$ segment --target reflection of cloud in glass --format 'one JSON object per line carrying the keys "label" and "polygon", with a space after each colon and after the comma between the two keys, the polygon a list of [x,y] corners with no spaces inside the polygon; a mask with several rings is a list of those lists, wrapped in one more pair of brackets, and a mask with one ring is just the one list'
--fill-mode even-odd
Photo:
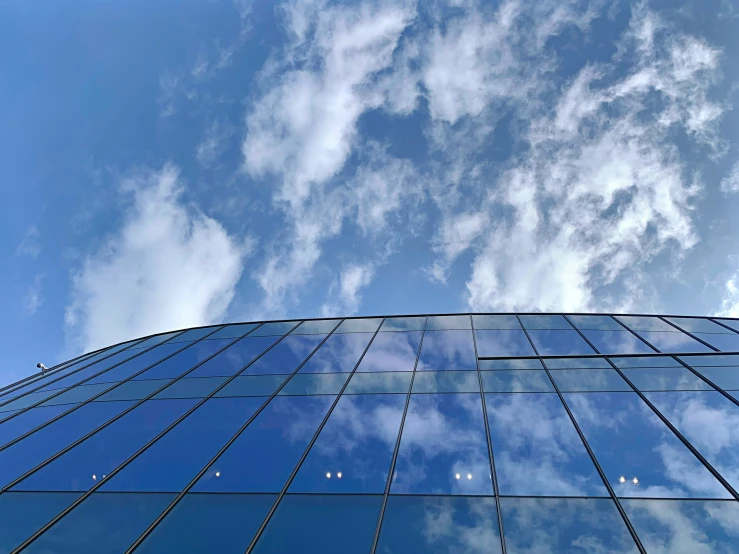
{"label": "reflection of cloud in glass", "polygon": [[575,330],[530,330],[528,333],[538,352],[541,356],[550,355],[584,355],[595,354],[595,352]]}
{"label": "reflection of cloud in glass", "polygon": [[660,351],[665,353],[680,352],[709,352],[712,350],[689,336],[681,332],[638,331],[637,333],[644,339]]}
{"label": "reflection of cloud in glass", "polygon": [[417,331],[409,332],[385,332],[376,336],[356,371],[362,372],[405,371],[412,371],[415,365],[420,340],[422,333]]}
{"label": "reflection of cloud in glass", "polygon": [[449,331],[426,331],[424,336],[417,368],[419,370],[472,370],[477,369],[476,359],[471,330],[451,330]]}
{"label": "reflection of cloud in glass", "polygon": [[331,335],[301,368],[299,372],[304,373],[351,372],[368,344],[372,337],[372,333],[348,333]]}
{"label": "reflection of cloud in glass", "polygon": [[606,354],[614,353],[625,354],[654,353],[654,350],[636,336],[626,330],[618,331],[588,330],[582,330],[583,334],[595,347],[600,352]]}

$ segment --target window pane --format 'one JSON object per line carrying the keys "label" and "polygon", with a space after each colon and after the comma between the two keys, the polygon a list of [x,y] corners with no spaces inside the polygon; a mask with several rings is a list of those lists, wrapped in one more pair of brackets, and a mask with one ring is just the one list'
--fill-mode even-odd
{"label": "window pane", "polygon": [[737,331],[739,331],[739,320],[725,319],[717,319],[719,322]]}
{"label": "window pane", "polygon": [[694,369],[704,376],[717,386],[725,390],[739,390],[739,367],[725,367],[698,367]]}
{"label": "window pane", "polygon": [[154,399],[200,398],[203,398],[207,396],[226,381],[228,377],[209,377],[205,378],[184,378],[176,381],[155,396]]}
{"label": "window pane", "polygon": [[628,379],[641,391],[680,390],[711,390],[710,386],[684,367],[669,367],[667,368],[635,368],[622,370]]}
{"label": "window pane", "polygon": [[24,493],[4,492],[0,497],[0,522],[0,552],[6,553],[10,552],[75,501],[82,493]]}
{"label": "window pane", "polygon": [[214,339],[235,339],[245,335],[256,327],[256,324],[248,323],[248,324],[226,325],[224,328],[209,336],[209,340]]}
{"label": "window pane", "polygon": [[490,360],[479,360],[479,366],[480,370],[500,370],[519,369],[523,370],[532,369],[544,369],[541,363],[538,359],[532,358],[527,359],[512,359]]}
{"label": "window pane", "polygon": [[163,359],[168,356],[177,352],[185,346],[182,342],[174,344],[164,344],[150,350],[115,367],[88,381],[87,384],[120,382],[128,378]]}
{"label": "window pane", "polygon": [[286,334],[298,325],[301,321],[288,321],[284,322],[269,322],[262,325],[256,329],[250,332],[250,336],[281,336]]}
{"label": "window pane", "polygon": [[614,503],[608,499],[503,498],[500,501],[507,552],[511,554],[556,553],[581,553],[636,554],[638,551]]}
{"label": "window pane", "polygon": [[586,358],[554,358],[545,360],[545,364],[548,369],[575,369],[598,368],[610,369],[612,367],[605,358],[599,357],[588,357]]}
{"label": "window pane", "polygon": [[680,363],[670,356],[652,356],[648,357],[608,357],[618,368],[633,368],[656,367],[682,367]]}
{"label": "window pane", "polygon": [[332,334],[301,368],[300,373],[350,372],[353,370],[372,337],[372,333],[353,333],[349,334]]}
{"label": "window pane", "polygon": [[331,396],[275,397],[224,453],[214,463],[193,487],[193,492],[279,492],[292,472],[334,400]]}
{"label": "window pane", "polygon": [[321,334],[325,335],[329,333],[338,325],[341,320],[339,319],[333,319],[329,320],[319,320],[305,321],[291,332],[291,335],[314,334]]}
{"label": "window pane", "polygon": [[614,369],[565,369],[563,370],[551,370],[550,373],[561,392],[590,391],[631,391],[632,389],[621,377]]}
{"label": "window pane", "polygon": [[623,354],[630,354],[653,353],[656,351],[633,334],[625,330],[619,331],[582,330],[583,334],[594,346],[601,353],[608,354],[612,353]]}
{"label": "window pane", "polygon": [[396,331],[420,331],[424,330],[426,319],[425,315],[418,317],[392,318],[386,318],[381,327],[379,332]]}
{"label": "window pane", "polygon": [[384,373],[355,373],[350,381],[344,394],[385,393],[407,393],[410,387],[412,372],[386,372]]}
{"label": "window pane", "polygon": [[74,387],[53,398],[46,401],[40,406],[47,406],[79,403],[83,402],[105,390],[111,387],[112,383],[103,383],[105,384],[87,385],[82,385]]}
{"label": "window pane", "polygon": [[387,482],[392,455],[397,439],[406,397],[395,395],[356,395],[342,397],[334,409],[290,487],[290,492],[361,493],[383,493]]}
{"label": "window pane", "polygon": [[137,451],[195,404],[195,400],[179,400],[147,401],[102,429],[53,461],[38,470],[15,486],[13,490],[66,491],[86,491]]}
{"label": "window pane", "polygon": [[522,328],[515,315],[472,315],[475,330],[484,329],[503,329],[520,330]]}
{"label": "window pane", "polygon": [[297,395],[338,394],[348,378],[348,374],[344,373],[328,374],[296,374],[281,390],[278,395]]}
{"label": "window pane", "polygon": [[357,370],[359,372],[388,371],[413,371],[415,364],[422,333],[417,331],[410,332],[390,332],[378,334],[372,342]]}
{"label": "window pane", "polygon": [[325,337],[325,335],[292,335],[287,337],[273,347],[245,370],[244,374],[253,375],[276,374],[289,374],[296,370],[301,363],[306,359]]}
{"label": "window pane", "polygon": [[665,353],[682,352],[711,352],[709,348],[685,334],[680,332],[660,332],[638,331],[638,334],[644,339],[660,351]]}
{"label": "window pane", "polygon": [[705,318],[693,318],[671,317],[665,317],[666,320],[678,326],[683,330],[692,333],[726,333],[731,334],[731,331]]}
{"label": "window pane", "polygon": [[193,368],[197,364],[202,362],[232,342],[229,338],[221,340],[206,340],[195,343],[183,350],[134,377],[137,380],[142,380],[176,378]]}
{"label": "window pane", "polygon": [[618,496],[627,497],[677,498],[681,497],[726,498],[728,493],[699,461],[659,419],[635,393],[570,393],[564,395],[598,461]]}
{"label": "window pane", "polygon": [[275,500],[277,495],[221,494],[209,494],[187,494],[152,532],[136,550],[137,554],[183,553],[190,552],[229,554],[243,554]]}
{"label": "window pane", "polygon": [[544,370],[511,370],[509,371],[485,371],[481,372],[483,385],[484,392],[556,392]]}
{"label": "window pane", "polygon": [[653,331],[676,332],[679,331],[667,323],[655,317],[645,316],[614,316],[620,321],[630,328],[635,331]]}
{"label": "window pane", "polygon": [[391,493],[434,494],[492,495],[492,480],[481,403],[480,394],[418,394],[411,397],[404,425],[391,489]]}
{"label": "window pane", "polygon": [[324,495],[285,495],[253,551],[254,554],[280,554],[296,552],[306,552],[306,545],[310,545],[310,551],[323,554],[365,554],[370,551],[382,501],[382,496]]}
{"label": "window pane", "polygon": [[478,373],[475,371],[444,371],[436,372],[430,371],[416,373],[413,384],[412,392],[417,393],[435,393],[458,392],[466,392],[471,393],[480,391]]}
{"label": "window pane", "polygon": [[13,400],[5,405],[0,407],[0,412],[8,412],[20,410],[40,402],[60,391],[40,391],[36,392],[32,392]]}
{"label": "window pane", "polygon": [[388,500],[378,545],[377,551],[381,553],[399,553],[429,554],[450,553],[495,554],[500,553],[500,538],[494,498],[482,498],[430,496],[417,497],[413,496],[391,496]]}
{"label": "window pane", "polygon": [[596,354],[593,350],[576,331],[560,330],[530,330],[528,333],[537,350],[539,355],[579,355]]}
{"label": "window pane", "polygon": [[[257,398],[229,398],[227,399],[210,399],[192,413],[142,453],[101,487],[100,491],[180,492],[256,411],[264,400]],[[167,469],[162,472],[155,468]]]}
{"label": "window pane", "polygon": [[714,355],[692,356],[681,356],[680,359],[692,367],[705,366],[732,366],[736,365],[739,366],[739,355],[732,355],[712,354]]}
{"label": "window pane", "polygon": [[581,441],[558,396],[554,394],[487,394],[485,398],[500,495],[571,496],[608,496],[607,491]]}
{"label": "window pane", "polygon": [[573,328],[562,315],[520,315],[520,319],[523,325],[527,329],[538,329],[542,330],[553,329],[565,329],[569,330]]}
{"label": "window pane", "polygon": [[267,336],[263,337],[247,337],[240,340],[225,350],[203,364],[187,376],[189,377],[231,376],[241,371],[247,364],[251,362],[277,341],[280,337],[272,336]]}
{"label": "window pane", "polygon": [[424,336],[417,370],[476,370],[477,366],[471,330],[452,330],[450,331],[427,331]]}
{"label": "window pane", "polygon": [[211,337],[211,333],[221,326],[213,326],[207,327],[194,329],[190,329],[173,339],[177,342],[181,342],[196,341],[207,336]]}
{"label": "window pane", "polygon": [[480,357],[509,356],[521,356],[536,355],[526,335],[523,330],[482,330],[475,330],[478,354]]}
{"label": "window pane", "polygon": [[125,551],[176,496],[168,493],[142,494],[94,493],[23,551],[32,554],[76,554],[92,552],[99,554],[119,554]]}
{"label": "window pane", "polygon": [[470,316],[466,315],[458,315],[456,316],[429,316],[426,329],[429,330],[465,329],[471,329],[471,323]]}
{"label": "window pane", "polygon": [[51,407],[38,407],[27,411],[11,419],[0,424],[0,446],[4,445],[27,432],[32,430],[67,410],[70,406],[53,406]]}
{"label": "window pane", "polygon": [[638,536],[648,552],[681,553],[725,553],[736,552],[739,542],[736,531],[739,527],[739,503],[732,501],[636,500],[623,500],[622,505]]}
{"label": "window pane", "polygon": [[238,376],[215,395],[215,397],[228,397],[271,396],[277,389],[288,377],[288,375],[259,375],[257,376]]}
{"label": "window pane", "polygon": [[139,381],[133,380],[122,383],[107,393],[95,400],[96,401],[131,400],[139,400],[148,396],[160,388],[171,382],[171,379],[164,379],[160,380],[153,380]]}
{"label": "window pane", "polygon": [[610,316],[580,315],[570,315],[568,317],[575,327],[581,330],[621,331],[625,331],[624,327],[622,326]]}
{"label": "window pane", "polygon": [[731,352],[739,351],[739,334],[718,334],[694,333],[695,336],[716,348],[718,348],[720,351]]}
{"label": "window pane", "polygon": [[374,333],[378,328],[382,322],[382,318],[371,318],[367,319],[347,319],[337,328],[336,333],[352,333],[359,332]]}
{"label": "window pane", "polygon": [[135,348],[139,349],[144,348],[148,348],[155,345],[160,344],[164,342],[177,335],[180,332],[172,332],[168,333],[157,335],[136,344]]}

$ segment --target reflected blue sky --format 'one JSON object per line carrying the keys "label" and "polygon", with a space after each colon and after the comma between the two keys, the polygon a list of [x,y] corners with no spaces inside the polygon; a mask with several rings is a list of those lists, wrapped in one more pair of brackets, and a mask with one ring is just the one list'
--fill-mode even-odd
{"label": "reflected blue sky", "polygon": [[533,356],[535,353],[526,335],[523,330],[475,329],[478,356]]}
{"label": "reflected blue sky", "polygon": [[722,388],[727,391],[732,390],[739,390],[739,367],[725,366],[716,366],[712,367],[698,367],[694,368],[698,373],[704,376],[717,386]]}
{"label": "reflected blue sky", "polygon": [[238,341],[227,349],[194,370],[188,377],[221,376],[230,376],[237,373],[248,364],[277,341],[279,337],[273,336],[264,336],[262,337],[247,337]]}
{"label": "reflected blue sky", "polygon": [[480,392],[480,388],[478,372],[474,371],[444,371],[436,372],[431,371],[427,372],[417,372],[414,379],[412,393],[430,393],[461,392],[471,393]]}
{"label": "reflected blue sky", "polygon": [[561,392],[615,391],[629,391],[633,390],[628,384],[615,370],[608,368],[594,368],[592,369],[571,369],[551,370],[550,373]]}
{"label": "reflected blue sky", "polygon": [[649,316],[633,316],[619,315],[614,317],[635,331],[654,331],[675,332],[678,330],[657,317]]}
{"label": "reflected blue sky", "polygon": [[448,330],[446,331],[426,331],[424,335],[417,370],[421,371],[426,370],[477,370],[477,365],[472,334],[471,330]]}
{"label": "reflected blue sky", "polygon": [[[174,344],[167,344],[161,345],[119,365],[89,380],[86,384],[104,383],[117,382],[128,378],[147,367],[182,349],[186,345],[179,343]],[[76,374],[69,377],[73,377],[80,374]],[[101,366],[98,370],[102,369],[102,365]]]}
{"label": "reflected blue sky", "polygon": [[345,394],[391,393],[407,393],[410,388],[412,372],[380,372],[378,373],[355,373],[352,377],[344,393]]}
{"label": "reflected blue sky", "polygon": [[405,331],[421,331],[424,329],[426,322],[426,316],[420,316],[418,317],[386,318],[380,328],[380,332]]}
{"label": "reflected blue sky", "polygon": [[357,370],[359,372],[404,371],[413,371],[415,364],[422,332],[418,331],[410,331],[408,332],[392,332],[378,333],[363,358]]}
{"label": "reflected blue sky", "polygon": [[[162,361],[135,377],[133,379],[140,380],[172,378],[178,377],[194,367],[234,341],[230,339],[223,339],[221,340],[206,340],[195,343],[178,353],[167,359]],[[196,375],[209,376],[202,371]]]}
{"label": "reflected blue sky", "polygon": [[597,354],[575,330],[534,330],[529,330],[528,333],[539,355],[580,355]]}
{"label": "reflected blue sky", "polygon": [[430,316],[428,317],[426,329],[431,330],[459,329],[471,329],[471,320],[469,315],[454,315],[452,316]]}
{"label": "reflected blue sky", "polygon": [[556,315],[543,314],[541,315],[521,315],[519,317],[524,327],[529,330],[536,329],[540,330],[553,329],[572,329],[572,327],[562,315]]}
{"label": "reflected blue sky", "polygon": [[733,332],[707,319],[703,318],[668,317],[665,317],[666,320],[676,325],[683,330],[692,333],[715,333],[730,334]]}
{"label": "reflected blue sky", "polygon": [[372,333],[349,333],[339,334],[333,333],[316,351],[300,369],[300,373],[351,372],[357,363],[372,337]]}
{"label": "reflected blue sky", "polygon": [[544,370],[504,370],[500,371],[481,371],[484,392],[555,392],[553,387],[549,378]]}
{"label": "reflected blue sky", "polygon": [[622,371],[638,390],[643,391],[670,390],[712,390],[712,387],[698,377],[685,367],[658,367],[632,368],[622,369]]}
{"label": "reflected blue sky", "polygon": [[522,370],[531,369],[543,369],[543,365],[538,359],[532,358],[528,358],[514,359],[483,360],[479,360],[479,370],[501,370],[518,369]]}
{"label": "reflected blue sky", "polygon": [[574,326],[581,330],[624,331],[624,327],[621,325],[610,316],[588,315],[571,315],[567,318],[572,322]]}
{"label": "reflected blue sky", "polygon": [[283,374],[289,374],[296,370],[300,364],[306,359],[325,337],[325,335],[291,335],[282,340],[244,370],[243,374],[248,375]]}
{"label": "reflected blue sky", "polygon": [[730,352],[735,352],[739,351],[739,334],[718,334],[694,333],[695,336],[721,351]]}
{"label": "reflected blue sky", "polygon": [[472,318],[475,330],[484,329],[516,329],[520,330],[522,327],[515,315],[473,315]]}
{"label": "reflected blue sky", "polygon": [[593,345],[600,353],[608,354],[612,353],[629,354],[652,353],[656,351],[633,334],[625,330],[616,331],[604,330],[583,330],[582,333]]}
{"label": "reflected blue sky", "polygon": [[[661,352],[675,352],[679,353],[688,352],[711,352],[712,350],[691,337],[681,332],[643,331],[637,331],[637,334],[647,341]],[[677,331],[673,327],[672,331]]]}

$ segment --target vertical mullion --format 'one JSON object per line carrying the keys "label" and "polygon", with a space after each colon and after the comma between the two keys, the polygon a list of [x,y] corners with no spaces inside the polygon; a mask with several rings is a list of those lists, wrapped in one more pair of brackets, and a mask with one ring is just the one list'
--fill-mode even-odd
{"label": "vertical mullion", "polygon": [[412,373],[406,400],[401,418],[398,434],[391,459],[385,490],[383,492],[383,497],[381,506],[370,552],[370,554],[375,554],[378,543],[387,503],[389,498],[389,493],[392,483],[405,420],[409,404],[418,363],[428,322],[428,316],[426,316],[414,366]]}
{"label": "vertical mullion", "polygon": [[697,341],[708,347],[715,352],[720,352],[720,350],[714,347],[708,343],[691,333],[683,329],[682,328],[666,319],[662,316],[657,316],[658,319],[664,322],[678,330],[684,333],[692,338]]}
{"label": "vertical mullion", "polygon": [[[600,465],[585,436],[551,374],[549,369],[542,358],[541,362],[547,375],[570,419],[584,446],[603,482],[610,496],[623,520],[637,547],[641,554],[648,554],[640,540],[624,509],[614,491],[604,471]],[[598,352],[566,316],[562,315],[578,332],[595,351]],[[538,356],[538,351],[529,337],[531,344]],[[528,338],[529,334],[524,327],[524,329]]]}
{"label": "vertical mullion", "polygon": [[496,508],[499,530],[502,554],[507,554],[507,550],[506,543],[504,539],[504,532],[502,514],[500,503],[500,496],[497,479],[497,474],[495,468],[494,454],[493,450],[486,405],[485,395],[482,377],[479,365],[478,351],[476,341],[474,322],[472,315],[470,317],[474,349],[476,360],[476,365],[482,405],[482,409],[484,421],[487,442],[491,475],[496,503]]}

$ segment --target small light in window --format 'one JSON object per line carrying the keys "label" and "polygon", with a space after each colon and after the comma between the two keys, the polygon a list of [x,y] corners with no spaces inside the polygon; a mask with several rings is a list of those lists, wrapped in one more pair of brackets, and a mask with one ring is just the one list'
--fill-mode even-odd
{"label": "small light in window", "polygon": [[619,478],[619,482],[621,483],[625,483],[626,480],[624,476],[622,476]]}
{"label": "small light in window", "polygon": [[470,480],[472,479],[472,477],[471,473],[468,473],[467,475],[467,479]]}
{"label": "small light in window", "polygon": [[461,477],[461,476],[458,472],[455,476],[458,481]]}
{"label": "small light in window", "polygon": [[639,482],[637,478],[635,476],[632,481],[634,485],[637,485]]}
{"label": "small light in window", "polygon": [[97,479],[95,474],[93,474],[92,477],[93,480],[96,480]]}
{"label": "small light in window", "polygon": [[331,474],[332,473],[328,472],[326,473],[326,477],[330,479],[331,478]]}
{"label": "small light in window", "polygon": [[215,474],[216,477],[220,477],[220,471],[216,471]]}
{"label": "small light in window", "polygon": [[342,472],[338,472],[337,474],[337,478],[340,478],[338,479],[342,478]]}

